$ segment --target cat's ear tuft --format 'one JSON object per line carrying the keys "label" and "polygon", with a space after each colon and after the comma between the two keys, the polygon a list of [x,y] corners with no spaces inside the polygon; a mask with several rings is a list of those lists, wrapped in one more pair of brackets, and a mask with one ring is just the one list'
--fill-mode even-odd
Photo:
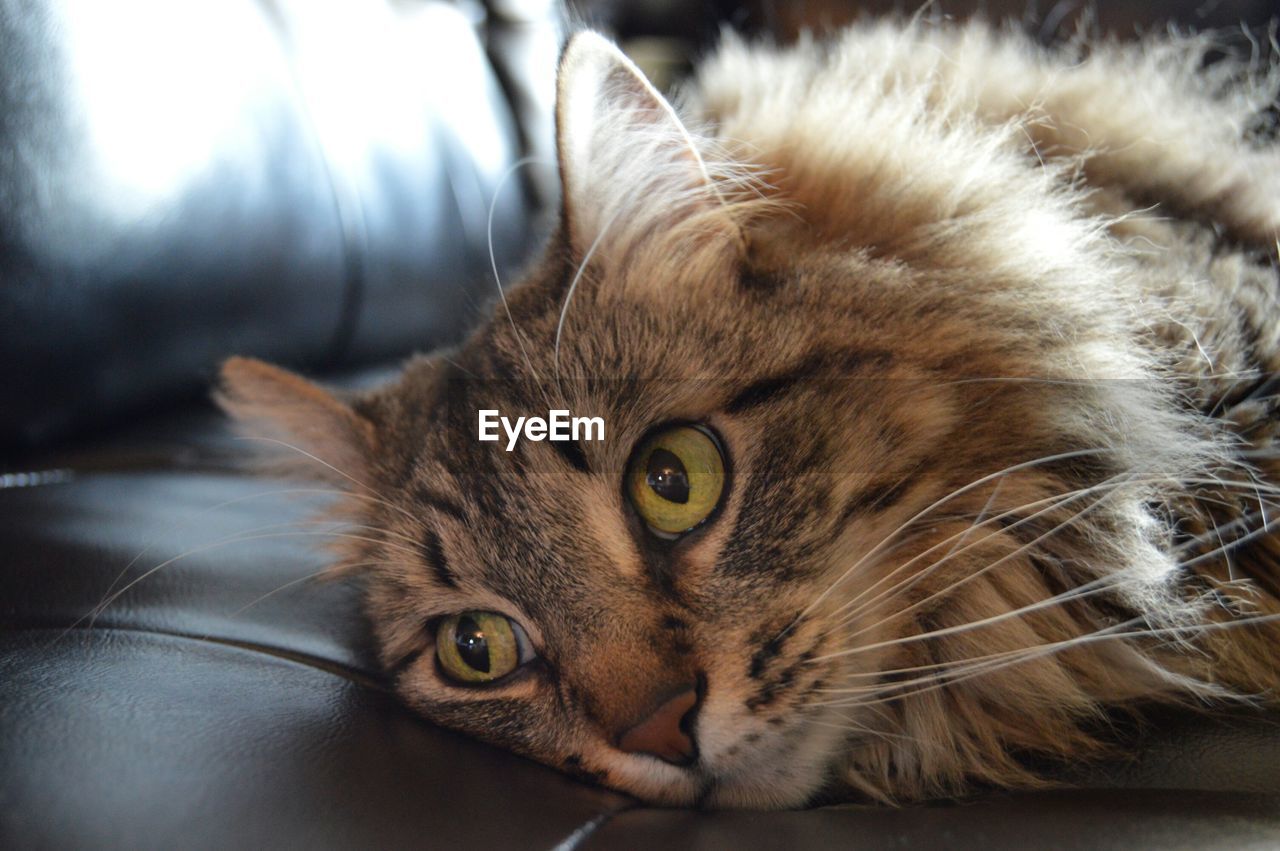
{"label": "cat's ear tuft", "polygon": [[627,232],[638,233],[657,227],[668,229],[692,217],[712,211],[721,204],[718,188],[699,147],[670,104],[615,45],[592,31],[577,33],[566,46],[559,66],[556,110],[557,144],[563,193],[565,224],[574,253],[581,258],[605,236],[625,240]]}
{"label": "cat's ear tuft", "polygon": [[215,394],[216,403],[237,421],[239,431],[246,437],[265,441],[290,452],[298,462],[288,466],[312,477],[332,481],[348,488],[364,484],[376,446],[374,425],[350,406],[325,389],[291,372],[252,358],[232,357],[221,368],[221,386]]}

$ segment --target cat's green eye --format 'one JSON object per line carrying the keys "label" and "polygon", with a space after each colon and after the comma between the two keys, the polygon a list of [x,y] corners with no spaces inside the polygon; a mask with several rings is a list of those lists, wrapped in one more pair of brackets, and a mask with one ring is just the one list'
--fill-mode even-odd
{"label": "cat's green eye", "polygon": [[724,459],[717,441],[701,427],[677,425],[660,430],[645,440],[634,454],[626,475],[626,488],[629,499],[645,523],[659,536],[670,538],[691,530],[707,519],[719,504],[724,492],[726,476]]}
{"label": "cat's green eye", "polygon": [[440,666],[448,677],[462,684],[479,684],[495,681],[509,674],[533,657],[532,647],[521,626],[502,615],[494,612],[470,611],[444,618],[437,627],[436,652]]}

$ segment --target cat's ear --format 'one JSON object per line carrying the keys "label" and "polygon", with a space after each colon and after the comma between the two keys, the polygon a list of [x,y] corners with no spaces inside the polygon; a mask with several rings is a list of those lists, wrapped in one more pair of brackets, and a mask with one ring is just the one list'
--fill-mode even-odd
{"label": "cat's ear", "polygon": [[[576,34],[565,47],[559,67],[556,110],[557,146],[563,193],[564,223],[573,251],[579,259],[601,242],[656,228],[669,229],[693,217],[706,218],[724,203],[702,152],[670,104],[616,46],[596,33],[587,31]],[[723,222],[725,232],[737,236],[736,228],[726,215]],[[702,234],[708,233],[707,221],[701,221]]]}
{"label": "cat's ear", "polygon": [[232,357],[221,368],[221,388],[214,394],[218,404],[237,421],[240,430],[246,437],[264,440],[281,448],[289,448],[299,463],[288,466],[312,477],[330,480],[348,489],[366,483],[370,464],[376,449],[376,437],[373,424],[349,405],[324,389],[291,372],[251,358]]}

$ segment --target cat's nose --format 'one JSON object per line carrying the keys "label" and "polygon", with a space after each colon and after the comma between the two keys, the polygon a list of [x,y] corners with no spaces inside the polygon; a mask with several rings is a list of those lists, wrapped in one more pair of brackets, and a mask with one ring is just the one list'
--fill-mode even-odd
{"label": "cat's nose", "polygon": [[617,742],[618,749],[627,753],[648,754],[673,764],[683,766],[691,765],[697,759],[697,746],[692,734],[693,725],[700,702],[698,689],[690,687],[664,700],[645,718],[622,733]]}

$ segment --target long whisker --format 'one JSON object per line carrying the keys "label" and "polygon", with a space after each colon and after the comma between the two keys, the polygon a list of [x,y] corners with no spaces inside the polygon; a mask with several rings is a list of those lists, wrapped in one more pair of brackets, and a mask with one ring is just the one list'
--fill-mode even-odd
{"label": "long whisker", "polygon": [[906,520],[858,559],[820,594],[780,633],[779,637],[786,634],[794,625],[810,613],[828,597],[846,579],[865,563],[880,553],[892,539],[932,512],[959,496],[985,484],[1016,472],[1057,461],[1106,453],[1112,451],[1105,448],[1094,448],[1071,451],[1043,457],[1013,465],[984,476],[961,487],[938,499]]}
{"label": "long whisker", "polygon": [[[409,516],[404,510],[377,496],[353,493],[336,489],[308,487],[300,488],[277,489],[250,494],[227,500],[201,510],[195,514],[188,517],[179,525],[178,529],[184,529],[209,514],[246,501],[267,497],[302,495],[330,495],[367,500],[404,513]],[[153,542],[147,545],[136,555],[126,565],[113,579],[103,593],[110,594],[117,584],[133,567],[141,559],[157,545]]]}
{"label": "long whisker", "polygon": [[313,454],[295,445],[280,439],[262,436],[243,435],[234,438],[238,440],[269,443],[293,450],[348,480],[357,486],[372,494],[377,494],[377,490],[371,486]]}
{"label": "long whisker", "polygon": [[[953,544],[951,548],[938,562],[945,562],[952,557],[965,542],[973,531],[987,524],[987,517],[1000,491],[1006,480],[1002,479],[995,483],[990,496],[977,516],[976,520],[964,529]],[[932,551],[932,547],[927,552]],[[1026,506],[1021,509],[1025,510]]]}
{"label": "long whisker", "polygon": [[1083,584],[1060,594],[1011,610],[970,622],[927,632],[915,634],[859,646],[815,657],[813,661],[852,656],[872,651],[935,639],[942,636],[958,634],[986,627],[1059,605],[1065,602],[1111,591],[1123,584],[1116,576],[1106,576]]}
{"label": "long whisker", "polygon": [[[891,594],[910,587],[925,578],[942,565],[951,557],[960,555],[979,546],[1000,532],[989,534],[957,551],[950,553],[916,574],[886,590],[859,606],[858,602],[885,582],[927,556],[934,550],[947,543],[947,539],[937,543],[904,563],[836,609],[834,614],[838,615],[853,606],[853,611],[844,615],[843,620],[848,621]],[[1116,487],[1127,482],[1109,480],[1102,484],[1053,496],[1007,510],[998,515],[966,529],[952,537],[960,536],[979,526],[1001,523],[1006,519],[1041,503],[1048,502],[1048,506],[1018,520],[1006,527],[1002,527],[1001,532],[1016,529],[1095,491]],[[1083,511],[1072,516],[1071,521],[1079,518]]]}
{"label": "long whisker", "polygon": [[[915,741],[914,737],[881,729],[875,729],[862,724],[842,715],[843,724],[830,721],[811,720],[806,723],[814,726],[840,730],[846,732],[854,732],[877,738],[888,739],[895,739],[908,742]],[[830,704],[816,704],[810,704],[817,706],[823,705],[830,706]]]}
{"label": "long whisker", "polygon": [[[1040,602],[990,618],[923,634],[861,647],[813,658],[810,663],[818,663],[825,660],[881,647],[905,644],[916,640],[931,639],[991,624],[1035,610],[1108,591],[1123,584],[1114,577],[1105,577]],[[986,672],[986,667],[972,664],[1011,659],[1018,662],[1030,649],[1062,647],[1083,643],[1081,636],[1059,642],[963,660],[888,670],[852,673],[846,676],[880,677],[956,667],[962,673],[972,670],[978,673]],[[1225,623],[1188,625],[1124,633],[1127,637],[1157,634],[1183,634],[1186,630],[1224,627],[1233,624],[1266,622],[1280,617],[1280,615],[1266,615]],[[897,689],[920,682],[935,682],[940,678],[936,676],[869,686],[823,689],[830,693],[883,692],[888,688]],[[1133,624],[1146,622],[1143,617],[1139,617],[1088,636],[1094,638]],[[957,680],[950,674],[946,674],[949,683]],[[1235,542],[1221,549],[1239,544]]]}
{"label": "long whisker", "polygon": [[[245,612],[281,592],[305,582],[324,576],[332,571],[334,567],[330,566],[318,571],[301,576],[283,584],[249,602],[227,615],[229,619],[238,617]],[[344,570],[363,567],[372,567],[385,566],[388,562],[376,561],[368,561],[342,565]]]}
{"label": "long whisker", "polygon": [[[1280,614],[1270,614],[1217,622],[1169,627],[1148,628],[1134,631],[1121,631],[1130,626],[1141,624],[1144,618],[1136,618],[1081,636],[1027,648],[1024,654],[995,666],[984,667],[980,670],[961,672],[961,676],[941,678],[945,676],[922,678],[919,682],[929,682],[928,686],[899,694],[883,696],[872,700],[855,699],[831,702],[830,705],[851,706],[890,702],[933,691],[1007,667],[1033,660],[1081,645],[1110,640],[1127,640],[1164,636],[1183,639],[1188,633],[1253,626],[1280,621]],[[898,687],[898,683],[886,684],[886,690]],[[1211,688],[1210,683],[1203,683],[1204,688]]]}
{"label": "long whisker", "polygon": [[[985,656],[940,663],[941,673],[886,683],[828,689],[829,693],[850,695],[863,694],[877,695],[885,699],[876,703],[922,693],[1037,658],[1072,647],[1096,641],[1108,636],[1115,638],[1138,638],[1147,633],[1129,629],[1144,623],[1144,619],[1139,616],[1082,635]],[[830,705],[861,705],[861,698],[845,698],[829,701]],[[916,690],[911,687],[928,684],[931,688]],[[1187,626],[1169,629],[1187,630]],[[902,692],[890,696],[885,692]]]}
{"label": "long whisker", "polygon": [[[1097,485],[1074,490],[1033,501],[1007,510],[996,516],[979,522],[938,542],[895,569],[885,577],[842,605],[836,613],[854,604],[885,581],[954,539],[966,537],[973,529],[1000,521],[1045,503],[1050,503],[1048,507],[1002,528],[1002,532],[1017,528],[1074,500],[1100,490],[1104,491],[1116,489],[1123,486],[1139,486],[1161,482],[1166,479],[1140,479],[1124,478],[1118,475]],[[988,535],[959,551],[955,547],[945,556],[925,569],[882,593],[845,616],[844,621],[848,621],[867,608],[884,599],[887,595],[911,586],[944,563],[947,559],[980,545],[994,535]],[[1078,512],[1048,534],[1056,532],[1100,504],[1110,493],[1105,494],[1089,507]],[[1045,535],[1041,535],[1033,544],[1044,539]]]}
{"label": "long whisker", "polygon": [[[968,574],[945,588],[941,589],[909,606],[894,613],[890,617],[897,618],[919,609],[962,586],[984,575],[1002,564],[1006,563],[1035,547],[1043,541],[1071,525],[1087,513],[1097,509],[1115,490],[1104,494],[1071,516],[1040,535],[1009,553],[973,572]],[[851,634],[848,638],[853,638],[874,628],[879,624],[873,624]],[[940,562],[930,566],[929,570],[935,569]],[[978,546],[979,542],[969,546]]]}
{"label": "long whisker", "polygon": [[[96,618],[122,596],[138,584],[168,566],[186,558],[224,546],[248,541],[294,537],[310,537],[323,536],[343,538],[387,546],[392,550],[411,557],[417,556],[415,552],[377,538],[347,534],[337,531],[312,530],[250,534],[240,533],[186,551],[163,561],[139,575],[108,596],[90,611],[73,622],[59,638],[77,627],[88,618]],[[259,528],[293,527],[298,523],[288,523]]]}
{"label": "long whisker", "polygon": [[[838,578],[780,633],[779,637],[783,636],[805,615],[832,592],[835,587],[879,550],[883,550],[888,541],[908,526],[965,490],[971,489],[985,482],[1057,457],[1023,463],[986,476],[942,498],[915,515],[880,541],[877,545],[861,557]],[[1236,487],[1280,493],[1280,488],[1255,481],[1245,482],[1220,478],[1210,479],[1193,477],[1178,479],[1180,483],[1210,485],[1224,488]],[[1113,478],[1102,484],[1067,494],[1084,493],[1104,487],[1124,485],[1137,486],[1162,482],[1171,480],[1166,478],[1120,479]],[[900,567],[840,606],[837,612],[847,609],[900,571]],[[1063,499],[1060,494],[1004,512],[991,520],[983,521],[982,525],[1008,516],[1045,501]],[[952,540],[947,538],[925,551],[924,555]],[[1091,454],[1104,450],[1083,450],[1069,455]]]}
{"label": "long whisker", "polygon": [[[1108,592],[1123,585],[1125,578],[1123,574],[1119,574],[1100,578],[1076,587],[1065,592],[1025,606],[975,621],[925,633],[911,635],[843,650],[821,656],[814,657],[813,662],[856,655],[864,652],[928,640],[947,635],[957,634],[992,625],[1033,612],[1099,593]],[[1180,562],[1179,567],[1185,568],[1201,560],[1202,556],[1189,562]],[[968,581],[967,577],[959,582]]]}

